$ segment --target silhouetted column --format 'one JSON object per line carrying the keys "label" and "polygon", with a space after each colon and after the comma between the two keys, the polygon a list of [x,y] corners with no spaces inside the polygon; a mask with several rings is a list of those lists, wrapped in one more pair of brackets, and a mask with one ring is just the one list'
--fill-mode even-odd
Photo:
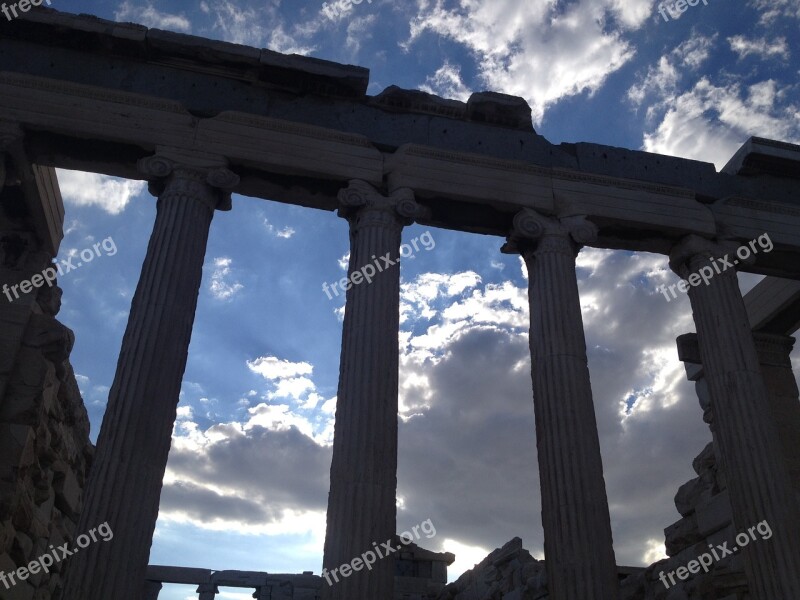
{"label": "silhouetted column", "polygon": [[143,600],[158,600],[163,584],[160,582],[147,580],[145,583],[145,589],[143,597]]}
{"label": "silhouetted column", "polygon": [[214,584],[200,584],[195,592],[198,593],[198,600],[215,600],[216,595],[219,591],[218,587]]}
{"label": "silhouetted column", "polygon": [[[778,431],[770,416],[770,404],[744,302],[739,289],[735,267],[725,268],[724,261],[714,262],[736,247],[715,244],[692,234],[673,249],[670,256],[670,267],[684,279],[704,268],[712,274],[707,283],[689,287],[688,291],[697,330],[701,358],[712,401],[716,439],[724,462],[736,531],[743,532],[766,519],[773,533],[771,538],[750,543],[742,549],[751,596],[755,600],[793,599],[800,588],[800,523],[798,519],[797,498],[790,483],[787,466],[782,454]],[[732,540],[730,546],[739,546]]]}
{"label": "silhouetted column", "polygon": [[83,534],[107,521],[114,534],[112,541],[92,544],[69,558],[63,600],[142,600],[150,548],[158,512],[160,496],[201,281],[202,269],[213,211],[229,202],[228,194],[217,189],[233,187],[239,178],[227,169],[186,167],[157,155],[140,161],[139,168],[151,181],[151,192],[158,194],[157,215],[131,309],[114,380],[98,440],[96,456],[91,469],[76,535]]}
{"label": "silhouetted column", "polygon": [[758,332],[754,332],[754,337],[774,422],[777,427],[783,455],[786,461],[792,484],[798,494],[800,494],[800,396],[792,367],[790,355],[796,340],[790,336]]}
{"label": "silhouetted column", "polygon": [[608,600],[617,598],[618,586],[608,505],[588,365],[576,273],[575,260],[581,244],[595,240],[597,228],[583,217],[552,218],[526,208],[515,216],[513,232],[503,251],[522,253],[529,275],[530,341],[536,432],[542,500],[542,518],[550,600]]}
{"label": "silhouetted column", "polygon": [[[400,190],[386,198],[365,182],[351,180],[349,187],[339,192],[340,215],[349,220],[351,248],[348,276],[354,284],[347,290],[341,356],[325,546],[323,574],[333,585],[323,582],[323,598],[339,600],[392,600],[394,580],[394,560],[388,558],[376,561],[371,570],[364,568],[344,576],[334,570],[395,536],[396,525],[399,296],[400,267],[398,263],[402,229],[417,214],[419,208],[410,190]],[[363,277],[370,273],[371,282]]]}

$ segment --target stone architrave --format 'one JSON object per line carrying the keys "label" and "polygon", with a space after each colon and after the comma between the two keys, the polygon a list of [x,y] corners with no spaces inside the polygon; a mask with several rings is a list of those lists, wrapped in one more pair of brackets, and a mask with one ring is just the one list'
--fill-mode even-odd
{"label": "stone architrave", "polygon": [[[768,393],[760,369],[756,347],[736,274],[734,244],[717,244],[692,234],[674,247],[670,255],[670,268],[685,280],[705,267],[714,273],[708,283],[689,287],[688,292],[696,325],[701,358],[712,401],[716,439],[724,463],[736,532],[741,533],[765,520],[774,534],[768,541],[759,539],[738,550],[743,554],[750,595],[755,600],[793,599],[800,588],[800,525],[797,501],[782,454],[778,431],[770,416]],[[730,548],[739,546],[735,540],[730,540]]]}
{"label": "stone architrave", "polygon": [[588,365],[576,273],[575,260],[581,245],[593,241],[597,233],[596,226],[583,217],[551,218],[526,208],[515,215],[513,231],[502,251],[522,253],[529,274],[530,344],[537,445],[541,485],[545,554],[550,600],[608,600],[617,598],[618,586],[610,520]]}
{"label": "stone architrave", "polygon": [[225,190],[238,184],[238,176],[221,166],[206,167],[176,163],[160,154],[140,160],[139,167],[151,183],[150,190],[158,196],[157,214],[135,295],[97,445],[97,451],[85,493],[84,505],[76,531],[79,535],[107,521],[115,537],[109,542],[91,544],[69,559],[62,600],[141,600],[144,594],[149,553],[158,512],[162,481],[165,471],[201,281],[202,269],[212,216],[216,209],[229,206],[230,196]]}
{"label": "stone architrave", "polygon": [[[394,537],[396,524],[398,376],[399,288],[400,275],[399,256],[402,230],[421,210],[409,189],[399,189],[386,198],[364,181],[354,180],[339,193],[340,215],[349,221],[351,249],[348,276],[354,284],[347,290],[336,414],[324,558],[324,567],[329,573]],[[394,560],[390,557],[376,561],[371,570],[363,569],[344,578],[338,573],[328,575],[332,585],[322,584],[325,600],[351,600],[356,599],[389,600],[393,598]],[[365,271],[374,273],[371,283],[358,276]]]}

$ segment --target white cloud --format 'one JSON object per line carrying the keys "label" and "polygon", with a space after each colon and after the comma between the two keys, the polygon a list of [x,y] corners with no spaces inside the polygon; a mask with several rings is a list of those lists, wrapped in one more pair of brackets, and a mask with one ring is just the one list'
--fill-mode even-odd
{"label": "white cloud", "polygon": [[266,230],[272,235],[279,238],[288,239],[292,237],[296,232],[292,227],[286,226],[282,228],[279,228],[269,222],[270,221],[266,218],[263,219],[263,224]]}
{"label": "white cloud", "polygon": [[377,22],[377,15],[375,13],[354,17],[348,22],[347,31],[346,46],[354,55],[360,51],[361,43],[372,38],[372,36],[369,30]]}
{"label": "white cloud", "polygon": [[628,91],[628,97],[636,106],[641,105],[648,93],[657,92],[655,93],[666,94],[673,92],[679,79],[679,73],[676,67],[670,60],[668,56],[662,56],[659,60],[657,67],[650,67],[646,76],[641,82],[632,86]]}
{"label": "white cloud", "polygon": [[717,38],[716,34],[710,37],[695,34],[688,40],[680,44],[670,52],[660,57],[656,66],[650,66],[645,76],[638,75],[639,82],[630,87],[627,94],[629,99],[637,106],[641,105],[647,96],[655,96],[659,99],[673,95],[677,89],[678,84],[685,72],[682,67],[686,67],[691,70],[697,70],[708,58]]}
{"label": "white cloud", "polygon": [[271,380],[296,377],[302,375],[310,375],[313,370],[313,366],[306,362],[300,362],[296,363],[286,360],[282,360],[274,356],[260,357],[253,361],[247,361],[247,365],[250,370],[261,375],[266,379]]}
{"label": "white cloud", "polygon": [[471,546],[461,543],[455,539],[445,538],[442,544],[444,551],[455,554],[456,559],[448,569],[451,574],[459,574],[471,569],[486,558],[490,551],[481,546]]}
{"label": "white cloud", "polygon": [[309,377],[312,373],[313,369],[312,365],[306,362],[295,363],[272,356],[260,357],[253,361],[247,361],[247,366],[251,371],[260,375],[271,383],[271,390],[264,396],[268,399],[284,398],[301,403],[302,408],[314,408],[322,398],[316,392],[316,387],[314,383]]}
{"label": "white cloud", "polygon": [[420,90],[445,98],[459,100],[464,102],[468,100],[472,92],[464,83],[461,78],[460,70],[460,66],[445,62],[433,75],[426,78],[426,83],[420,86]]}
{"label": "white cloud", "polygon": [[666,111],[660,123],[654,131],[645,134],[643,147],[646,151],[714,162],[718,168],[724,166],[733,154],[749,136],[754,135],[795,143],[800,140],[800,124],[797,119],[800,106],[791,102],[792,88],[780,86],[775,80],[769,80],[748,86],[741,86],[737,83],[717,87],[704,77],[690,90],[665,100]]}
{"label": "white cloud", "polygon": [[298,30],[296,36],[285,31],[282,17],[278,9],[280,3],[271,3],[258,8],[250,7],[241,7],[230,0],[215,0],[211,1],[201,0],[200,10],[213,18],[212,32],[220,36],[224,41],[256,47],[266,47],[271,50],[287,54],[299,54],[306,55],[314,51],[315,47],[303,46],[296,38],[310,35],[314,30],[304,31]]}
{"label": "white cloud", "polygon": [[762,13],[759,20],[759,24],[765,26],[771,25],[774,21],[782,17],[800,19],[800,0],[752,0],[750,4]]}
{"label": "white cloud", "polygon": [[214,268],[209,285],[209,289],[214,298],[221,300],[230,300],[245,287],[237,281],[230,282],[229,279],[232,274],[231,266],[233,263],[232,259],[227,257],[218,257],[213,260]]}
{"label": "white cloud", "polygon": [[130,2],[126,0],[119,7],[115,12],[115,20],[120,22],[125,21],[130,21],[149,27],[185,33],[191,32],[191,23],[186,16],[179,14],[172,14],[159,11],[149,2],[144,5],[134,5]]}
{"label": "white cloud", "polygon": [[66,204],[76,206],[97,206],[109,213],[115,215],[121,213],[132,198],[146,190],[146,183],[142,181],[120,179],[103,175],[62,169],[57,169],[57,175],[62,196]]}
{"label": "white cloud", "polygon": [[[546,109],[562,98],[587,92],[591,94],[598,91],[608,76],[634,57],[634,49],[623,36],[625,30],[637,29],[649,18],[650,0],[582,0],[566,4],[550,0],[533,3],[519,2],[515,0],[473,0],[462,2],[458,8],[445,8],[443,0],[418,0],[418,15],[411,21],[411,38],[402,46],[407,49],[428,30],[461,43],[477,57],[479,76],[487,88],[525,98],[532,107],[534,124],[541,123]],[[612,30],[612,21],[621,26],[622,30]]]}
{"label": "white cloud", "polygon": [[748,39],[741,35],[738,35],[727,38],[731,49],[739,55],[740,60],[752,54],[764,59],[775,56],[788,60],[790,56],[789,48],[785,38],[779,37],[772,40],[767,40],[766,38],[754,39]]}

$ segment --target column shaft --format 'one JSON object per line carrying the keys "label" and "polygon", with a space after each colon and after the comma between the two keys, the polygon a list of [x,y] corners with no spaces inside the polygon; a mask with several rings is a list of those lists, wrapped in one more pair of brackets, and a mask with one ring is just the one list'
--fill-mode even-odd
{"label": "column shaft", "polygon": [[160,495],[192,329],[210,225],[218,197],[201,172],[179,168],[170,175],[158,201],[157,215],[132,305],[113,384],[98,440],[96,457],[90,473],[83,508],[77,529],[78,535],[107,521],[115,535],[111,542],[93,544],[72,556],[68,563],[63,600],[141,600],[145,590],[145,575],[158,512]]}
{"label": "column shaft", "polygon": [[[618,586],[608,505],[586,351],[575,265],[577,246],[570,237],[584,240],[594,227],[587,221],[564,223],[525,211],[514,220],[517,230],[537,241],[520,243],[529,273],[530,343],[537,443],[542,499],[542,515],[549,594],[552,600],[608,600],[617,598]],[[570,231],[575,224],[582,230],[581,235]]]}
{"label": "column shaft", "polygon": [[[770,408],[753,337],[735,271],[730,269],[714,275],[709,284],[689,288],[689,292],[703,365],[713,404],[716,437],[724,462],[736,530],[742,533],[766,519],[773,533],[771,539],[752,542],[742,549],[751,595],[755,600],[788,600],[795,597],[800,587],[800,529],[797,512],[797,498],[791,486],[776,427],[770,417]],[[711,255],[721,256],[722,251],[706,242],[691,238],[672,252],[671,267],[684,278],[711,264]]]}
{"label": "column shaft", "polygon": [[[351,182],[350,187],[339,194],[342,204],[359,207],[354,211],[341,213],[350,220],[351,253],[348,272],[350,276],[370,264],[382,269],[372,279],[353,286],[347,291],[341,354],[339,383],[327,519],[324,566],[329,573],[385,541],[394,538],[396,524],[399,296],[399,264],[387,266],[380,257],[389,256],[392,261],[398,260],[402,227],[406,220],[399,214],[395,201],[381,197],[365,183]],[[392,600],[394,585],[394,561],[391,557],[376,561],[371,570],[364,569],[344,577],[328,573],[327,579],[333,584],[323,583],[323,598],[331,600]]]}
{"label": "column shaft", "polygon": [[790,357],[795,341],[793,337],[788,336],[753,332],[759,357],[761,370],[767,390],[772,417],[777,429],[783,455],[786,461],[793,487],[800,495],[800,396]]}

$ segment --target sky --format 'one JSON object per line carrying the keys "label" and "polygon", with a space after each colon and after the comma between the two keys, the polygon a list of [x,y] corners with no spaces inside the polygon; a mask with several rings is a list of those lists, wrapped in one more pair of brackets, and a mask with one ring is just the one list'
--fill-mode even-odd
{"label": "sky", "polygon": [[[491,90],[524,97],[532,108],[534,129],[551,142],[593,142],[707,161],[720,169],[751,134],[800,144],[798,77],[800,0],[702,1],[673,18],[650,0],[521,1],[517,0],[407,1],[368,0],[328,17],[317,0],[181,0],[125,1],[53,0],[52,8],[368,67],[371,96],[393,84],[464,101],[475,91]],[[343,310],[343,297],[328,298],[321,287],[343,278],[348,254],[348,224],[332,213],[234,195],[232,211],[215,214],[150,564],[297,573],[321,569]],[[419,541],[425,548],[457,554],[449,573],[451,580],[516,535],[536,558],[544,557],[528,346],[527,279],[519,257],[500,254],[503,239],[412,225],[403,231],[404,242],[426,235],[431,241],[401,263],[400,402],[398,497],[398,532],[431,519],[437,535]],[[669,302],[655,288],[678,281],[661,255],[584,248],[577,259],[579,286],[617,561],[625,566],[647,565],[664,556],[663,529],[680,518],[672,501],[679,486],[694,477],[690,462],[711,439],[694,391],[676,354],[675,336],[695,330],[687,296]],[[100,255],[59,279],[65,294],[59,319],[77,333],[72,360],[91,419],[93,441],[99,431],[130,306],[155,216],[155,203],[144,183],[62,170],[58,172],[67,211],[60,260],[108,239]],[[197,598],[189,586],[167,586],[160,597],[169,600]],[[251,591],[223,589],[221,599],[249,599]],[[745,293],[761,278],[739,275]]]}

